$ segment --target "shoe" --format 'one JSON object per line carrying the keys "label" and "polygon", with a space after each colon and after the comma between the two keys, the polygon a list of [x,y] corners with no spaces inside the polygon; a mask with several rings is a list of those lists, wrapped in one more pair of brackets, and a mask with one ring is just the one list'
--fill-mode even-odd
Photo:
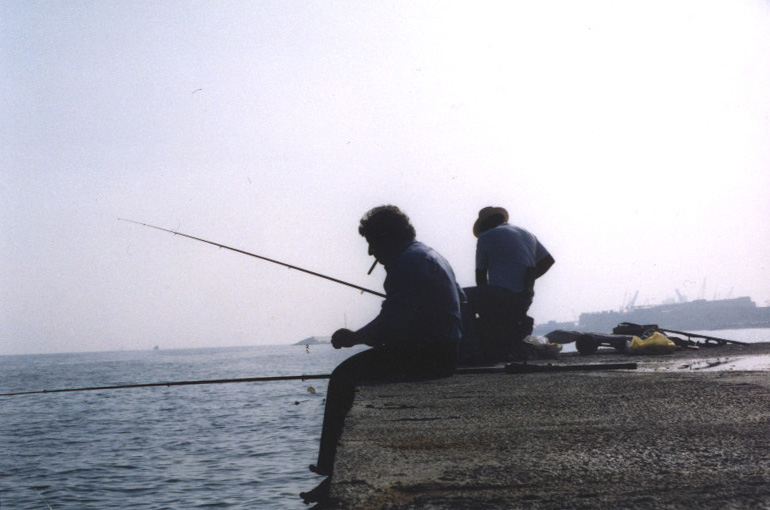
{"label": "shoe", "polygon": [[320,483],[317,487],[310,491],[300,493],[300,496],[305,504],[324,502],[329,496],[331,481],[331,477],[327,477],[324,481]]}
{"label": "shoe", "polygon": [[322,468],[317,465],[310,464],[312,465],[309,466],[309,470],[314,473],[323,476],[331,476],[332,472],[332,470],[327,468]]}

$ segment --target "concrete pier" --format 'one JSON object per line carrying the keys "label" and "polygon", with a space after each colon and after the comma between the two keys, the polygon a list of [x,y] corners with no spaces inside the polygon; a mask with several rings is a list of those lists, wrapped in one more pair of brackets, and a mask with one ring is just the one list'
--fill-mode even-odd
{"label": "concrete pier", "polygon": [[346,422],[331,488],[330,501],[321,508],[391,510],[422,509],[635,509],[694,508],[705,509],[770,508],[770,377],[763,371],[718,370],[731,362],[770,355],[770,343],[747,346],[727,346],[658,356],[636,357],[600,351],[593,356],[563,355],[559,364],[639,362],[638,371],[568,372],[515,375],[503,374],[458,375],[439,381],[362,386]]}

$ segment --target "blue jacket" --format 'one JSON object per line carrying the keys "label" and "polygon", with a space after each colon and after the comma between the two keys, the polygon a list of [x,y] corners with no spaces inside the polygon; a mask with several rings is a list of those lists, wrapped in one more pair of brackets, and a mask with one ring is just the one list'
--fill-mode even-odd
{"label": "blue jacket", "polygon": [[400,251],[384,264],[387,274],[384,284],[386,296],[379,315],[358,331],[368,345],[374,346],[385,345],[410,349],[437,342],[456,345],[461,336],[461,319],[460,304],[466,300],[463,291],[457,284],[451,266],[439,253],[420,242],[413,240],[406,243]]}

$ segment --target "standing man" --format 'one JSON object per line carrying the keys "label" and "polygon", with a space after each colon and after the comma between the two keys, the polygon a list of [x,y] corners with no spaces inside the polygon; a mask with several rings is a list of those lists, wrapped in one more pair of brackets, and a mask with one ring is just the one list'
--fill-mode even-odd
{"label": "standing man", "polygon": [[465,324],[467,337],[463,344],[463,361],[467,362],[474,357],[473,352],[477,348],[476,358],[485,363],[504,361],[508,359],[527,359],[522,340],[533,331],[533,319],[526,314],[533,300],[535,280],[547,272],[554,263],[553,257],[534,235],[523,228],[508,224],[509,214],[503,207],[485,207],[479,211],[473,230],[474,235],[478,238],[476,252],[476,281],[477,287],[466,289],[469,304]]}
{"label": "standing man", "polygon": [[386,296],[378,316],[358,331],[340,329],[332,335],[332,345],[337,349],[362,344],[373,347],[350,357],[334,369],[329,382],[317,465],[310,465],[310,470],[327,478],[316,489],[300,495],[306,503],[322,501],[328,494],[338,440],[342,434],[344,420],[353,402],[356,385],[364,381],[404,381],[448,377],[455,371],[462,324],[460,306],[464,298],[462,289],[456,284],[454,273],[447,261],[433,249],[415,240],[415,231],[407,216],[398,207],[388,205],[375,208],[366,213],[360,221],[359,232],[367,241],[370,253],[388,272],[384,284]]}

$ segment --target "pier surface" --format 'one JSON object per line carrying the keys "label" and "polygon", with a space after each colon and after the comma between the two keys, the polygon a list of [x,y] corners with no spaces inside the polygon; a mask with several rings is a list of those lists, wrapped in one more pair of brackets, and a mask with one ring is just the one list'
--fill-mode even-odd
{"label": "pier surface", "polygon": [[659,356],[630,356],[601,351],[593,356],[563,355],[558,364],[639,362],[638,371],[563,372],[516,375],[502,374],[459,375],[436,381],[362,386],[346,422],[331,488],[330,500],[321,508],[394,510],[421,509],[639,509],[694,508],[705,509],[770,508],[770,376],[767,372],[730,370],[730,362],[738,366],[747,359],[768,360],[770,345],[726,346]]}

